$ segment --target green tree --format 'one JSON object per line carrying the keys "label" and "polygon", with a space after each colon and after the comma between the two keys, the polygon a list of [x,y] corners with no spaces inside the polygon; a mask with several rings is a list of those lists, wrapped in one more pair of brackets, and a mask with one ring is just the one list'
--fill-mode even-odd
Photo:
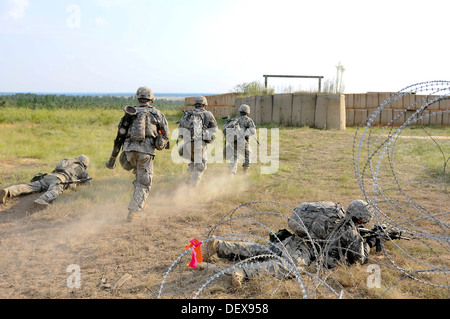
{"label": "green tree", "polygon": [[252,81],[254,82],[246,82],[239,84],[235,86],[232,92],[238,94],[238,96],[242,97],[246,96],[263,95],[274,94],[274,89],[272,88],[265,88],[265,87],[261,82],[257,81]]}

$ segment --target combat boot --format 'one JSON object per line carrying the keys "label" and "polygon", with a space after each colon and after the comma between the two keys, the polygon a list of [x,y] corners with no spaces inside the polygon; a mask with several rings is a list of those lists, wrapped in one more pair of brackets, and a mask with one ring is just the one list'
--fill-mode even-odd
{"label": "combat boot", "polygon": [[39,208],[44,208],[50,205],[49,204],[49,203],[44,200],[45,199],[39,198],[34,201],[35,205]]}
{"label": "combat boot", "polygon": [[233,271],[231,275],[232,275],[231,282],[233,288],[237,289],[241,287],[243,282],[245,278],[245,273],[243,269],[237,269]]}
{"label": "combat boot", "polygon": [[135,211],[129,210],[127,218],[127,222],[131,222],[137,220],[138,218],[138,213]]}
{"label": "combat boot", "polygon": [[218,247],[218,241],[217,239],[213,239],[213,240],[208,242],[206,246],[207,254],[207,256],[206,256],[208,260],[214,255],[218,252],[219,248]]}
{"label": "combat boot", "polygon": [[0,190],[0,202],[3,204],[7,203],[6,202],[6,198],[9,197],[9,190],[7,189],[4,189]]}

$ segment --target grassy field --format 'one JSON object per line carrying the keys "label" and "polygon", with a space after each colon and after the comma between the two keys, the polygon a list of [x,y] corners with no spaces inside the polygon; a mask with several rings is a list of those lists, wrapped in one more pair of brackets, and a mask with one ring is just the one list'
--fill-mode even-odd
{"label": "grassy field", "polygon": [[[155,172],[151,193],[142,220],[132,224],[125,223],[127,207],[132,191],[132,174],[121,169],[119,164],[113,171],[104,166],[111,152],[118,122],[122,115],[122,110],[89,109],[61,110],[2,108],[0,115],[0,187],[27,182],[38,172],[50,172],[61,159],[85,154],[92,160],[88,171],[93,180],[92,186],[82,186],[66,192],[44,211],[34,211],[31,204],[37,195],[11,199],[0,210],[0,298],[157,298],[167,269],[172,270],[164,282],[163,298],[192,298],[197,283],[211,275],[208,270],[193,270],[181,265],[172,266],[192,238],[206,239],[205,234],[235,208],[247,202],[272,201],[294,208],[302,202],[326,200],[341,203],[346,207],[354,199],[365,199],[355,175],[353,151],[356,128],[348,128],[344,131],[328,131],[309,128],[279,127],[279,170],[274,174],[260,174],[261,163],[253,164],[247,177],[239,175],[232,179],[227,176],[227,163],[210,163],[199,189],[191,190],[185,186],[187,165],[173,163],[170,150],[157,152],[154,168]],[[448,267],[449,257],[447,246],[424,239],[419,245],[412,240],[398,245],[386,245],[390,255],[375,252],[372,259],[382,265],[382,283],[380,288],[367,288],[367,265],[356,265],[335,270],[329,277],[330,286],[345,292],[344,298],[449,298],[448,278],[444,275],[422,273],[409,277],[394,267],[392,262],[403,269],[414,269],[419,265],[439,264]],[[448,170],[444,170],[449,151],[450,129],[443,127],[428,128],[428,133],[437,138],[439,149],[420,127],[404,129],[396,150],[395,169],[408,194],[431,212],[448,212]],[[295,281],[285,280],[276,288],[254,283],[235,291],[229,285],[229,276],[222,276],[200,292],[202,298],[301,298],[302,293]],[[81,266],[81,288],[68,288],[66,281],[68,276],[67,267],[73,264]],[[165,114],[173,131],[182,113],[175,110],[166,110]],[[232,224],[233,231],[259,234],[259,230],[248,224]],[[120,287],[112,288],[126,273],[132,276]],[[265,221],[273,227],[287,227],[281,222]],[[323,292],[317,298],[334,297]],[[267,293],[266,289],[278,291],[276,295]]]}

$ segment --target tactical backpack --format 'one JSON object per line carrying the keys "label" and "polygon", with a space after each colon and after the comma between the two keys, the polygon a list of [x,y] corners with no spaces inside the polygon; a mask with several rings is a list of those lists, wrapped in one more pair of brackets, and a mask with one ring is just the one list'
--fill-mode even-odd
{"label": "tactical backpack", "polygon": [[223,129],[223,133],[226,141],[232,143],[230,142],[235,142],[239,139],[243,138],[243,136],[247,142],[249,136],[245,136],[245,128],[241,127],[240,118],[242,118],[238,116],[230,120],[224,125]]}
{"label": "tactical backpack", "polygon": [[[239,117],[235,117],[227,122],[224,126],[223,129],[223,133],[226,139],[227,133],[227,131],[230,132],[234,130],[235,131],[240,131],[241,129],[239,121]],[[235,138],[236,140],[236,137]]]}
{"label": "tactical backpack", "polygon": [[[137,142],[141,142],[144,141],[148,133],[154,140],[154,145],[157,150],[162,150],[170,147],[169,141],[167,137],[163,136],[162,130],[158,128],[158,125],[161,121],[160,117],[155,109],[140,109],[136,107],[137,112],[132,121],[131,126],[129,129],[130,140]],[[155,120],[157,124],[153,124],[150,120],[150,127],[146,129],[146,120],[148,116],[152,116]]]}
{"label": "tactical backpack", "polygon": [[68,178],[75,178],[84,171],[82,163],[76,159],[64,159],[58,163],[52,173],[60,174],[64,174],[68,176],[70,177]]}
{"label": "tactical backpack", "polygon": [[[144,141],[146,136],[146,119],[148,115],[149,111],[147,109],[137,108],[136,107],[137,112],[132,121],[129,134],[130,134],[130,138],[132,141],[139,142]],[[155,129],[156,131],[156,126]]]}
{"label": "tactical backpack", "polygon": [[68,173],[68,171],[73,169],[72,165],[75,164],[82,165],[80,164],[82,163],[75,159],[64,159],[58,163],[55,168],[53,172],[57,172]]}
{"label": "tactical backpack", "polygon": [[293,230],[295,234],[301,237],[308,237],[308,234],[313,239],[320,239],[325,240],[344,219],[345,215],[340,205],[334,203],[329,201],[321,201],[319,202],[315,202],[303,203],[296,207],[288,224],[291,230]]}
{"label": "tactical backpack", "polygon": [[204,116],[203,112],[199,112],[194,109],[186,112],[181,121],[179,127],[182,128],[189,130],[190,134],[191,141],[202,140],[203,140],[204,120]]}

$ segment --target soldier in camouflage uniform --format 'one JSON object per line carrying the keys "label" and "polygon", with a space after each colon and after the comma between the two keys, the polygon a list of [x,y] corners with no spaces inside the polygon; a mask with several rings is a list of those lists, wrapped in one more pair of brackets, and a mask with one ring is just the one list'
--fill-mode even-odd
{"label": "soldier in camouflage uniform", "polygon": [[[135,108],[137,112],[128,130],[123,146],[123,155],[120,159],[123,167],[128,170],[132,170],[135,175],[135,180],[133,181],[134,191],[128,206],[128,214],[127,219],[129,222],[138,217],[138,212],[143,210],[147,200],[152,183],[153,173],[153,164],[155,156],[155,148],[159,150],[163,149],[169,140],[169,128],[168,123],[163,113],[156,109],[151,104],[155,98],[153,92],[149,87],[138,87],[135,97],[139,103]],[[126,116],[124,115],[118,125],[120,129]],[[162,138],[162,145],[158,144]]]}
{"label": "soldier in camouflage uniform", "polygon": [[205,109],[208,104],[207,99],[203,96],[199,96],[194,99],[194,109],[187,111],[183,116],[179,122],[179,134],[178,139],[184,139],[185,143],[181,147],[179,153],[189,159],[188,169],[189,177],[189,182],[193,187],[198,185],[207,166],[208,157],[207,156],[207,144],[211,143],[214,139],[214,135],[217,131],[218,126],[215,118],[213,114]]}
{"label": "soldier in camouflage uniform", "polygon": [[39,207],[43,207],[47,206],[61,194],[66,189],[76,187],[77,183],[90,182],[90,179],[86,170],[89,164],[89,158],[83,154],[74,159],[64,159],[56,165],[55,169],[49,174],[39,174],[29,183],[10,186],[0,191],[0,202],[5,204],[7,197],[14,197],[25,194],[29,194],[39,192],[46,192],[33,202]]}
{"label": "soldier in camouflage uniform", "polygon": [[249,117],[250,113],[250,107],[243,103],[239,108],[240,115],[230,120],[224,125],[223,130],[226,142],[226,158],[230,160],[229,173],[235,175],[237,171],[238,161],[238,154],[244,154],[243,172],[245,175],[250,165],[250,159],[251,149],[249,143],[249,138],[256,133],[254,121]]}
{"label": "soldier in camouflage uniform", "polygon": [[[329,268],[334,268],[339,261],[346,261],[350,263],[366,263],[370,248],[374,246],[374,242],[365,242],[357,228],[367,223],[372,219],[373,211],[367,203],[359,199],[351,203],[345,212],[337,205],[331,202],[302,203],[294,209],[294,213],[288,224],[294,233],[284,230],[284,235],[276,234],[280,241],[275,240],[271,243],[264,245],[248,242],[232,242],[215,239],[207,243],[207,255],[211,256],[217,253],[219,257],[231,259],[244,259],[260,255],[275,254],[283,258],[280,259],[271,259],[257,263],[244,264],[242,268],[232,272],[232,283],[235,288],[240,287],[244,279],[260,275],[267,275],[284,276],[292,274],[292,262],[297,267],[307,267],[320,253],[323,258],[322,262]],[[309,232],[304,232],[306,227]],[[308,215],[314,216],[309,219]]]}

